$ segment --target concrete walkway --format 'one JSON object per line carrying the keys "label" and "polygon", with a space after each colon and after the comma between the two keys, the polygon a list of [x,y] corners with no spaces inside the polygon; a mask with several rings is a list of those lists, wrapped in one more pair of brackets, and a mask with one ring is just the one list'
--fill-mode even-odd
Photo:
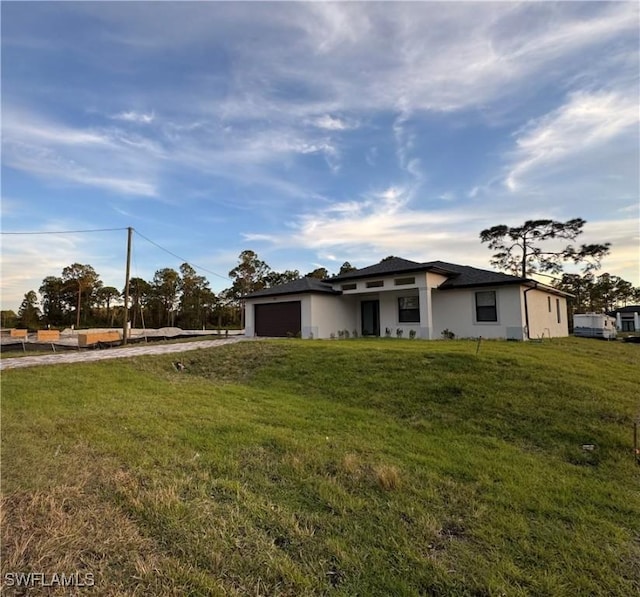
{"label": "concrete walkway", "polygon": [[99,361],[110,359],[138,357],[139,356],[179,353],[200,349],[217,347],[246,340],[242,335],[223,339],[188,342],[173,344],[156,345],[152,344],[104,349],[97,349],[89,351],[65,352],[49,355],[29,356],[0,359],[0,371],[12,369],[44,365]]}

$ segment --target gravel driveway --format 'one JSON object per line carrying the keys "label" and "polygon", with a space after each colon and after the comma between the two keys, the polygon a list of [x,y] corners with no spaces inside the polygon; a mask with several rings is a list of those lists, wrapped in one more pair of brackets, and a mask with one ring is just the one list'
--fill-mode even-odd
{"label": "gravel driveway", "polygon": [[183,343],[158,345],[149,344],[142,346],[131,346],[98,350],[71,352],[63,352],[49,355],[29,356],[0,359],[0,371],[12,369],[44,365],[97,361],[111,359],[185,352],[205,348],[212,348],[246,340],[248,338],[236,336],[222,339],[187,342]]}

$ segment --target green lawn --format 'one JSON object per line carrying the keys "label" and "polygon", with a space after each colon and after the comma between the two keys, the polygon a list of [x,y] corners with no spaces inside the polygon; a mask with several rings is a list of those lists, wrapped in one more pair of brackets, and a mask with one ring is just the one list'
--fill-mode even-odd
{"label": "green lawn", "polygon": [[[639,387],[640,345],[571,338],[542,343],[483,342],[477,357],[474,341],[357,340],[248,342],[178,355],[6,371],[2,377],[2,572],[92,572],[96,584],[78,594],[115,595],[472,595],[627,596],[640,593],[640,471],[632,454],[633,424],[640,414]],[[171,363],[179,359],[187,366],[179,373]],[[69,595],[62,590],[29,595]]]}

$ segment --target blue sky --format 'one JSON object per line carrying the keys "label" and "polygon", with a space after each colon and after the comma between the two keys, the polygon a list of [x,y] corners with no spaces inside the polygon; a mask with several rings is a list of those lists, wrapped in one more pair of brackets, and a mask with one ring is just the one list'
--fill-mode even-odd
{"label": "blue sky", "polygon": [[[50,231],[132,227],[166,249],[220,276],[204,272],[216,292],[230,285],[224,278],[243,249],[252,249],[275,270],[298,269],[304,273],[322,265],[334,273],[345,260],[362,267],[391,254],[421,261],[440,260],[488,268],[491,252],[478,240],[479,231],[496,224],[517,225],[531,218],[587,219],[581,242],[611,242],[614,248],[601,269],[639,284],[639,10],[636,2],[500,3],[261,3],[2,2],[2,231]],[[93,265],[106,285],[124,286],[125,231],[101,233],[2,237],[2,308],[17,308],[24,294],[74,261]],[[135,235],[132,275],[151,279],[157,268],[178,266],[182,262]]]}

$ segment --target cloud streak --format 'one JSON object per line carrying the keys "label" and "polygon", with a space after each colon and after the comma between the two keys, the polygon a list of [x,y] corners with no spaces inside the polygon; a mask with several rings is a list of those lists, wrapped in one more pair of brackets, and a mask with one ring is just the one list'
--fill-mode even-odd
{"label": "cloud streak", "polygon": [[[370,193],[363,199],[334,204],[325,209],[304,214],[291,223],[291,231],[285,235],[245,234],[246,241],[260,241],[283,247],[299,247],[315,251],[319,256],[328,253],[345,255],[349,259],[362,264],[369,256],[399,253],[406,257],[421,259],[444,259],[448,257],[445,253],[459,255],[460,247],[468,254],[468,246],[476,241],[461,241],[466,236],[460,233],[461,228],[467,230],[473,239],[485,221],[483,217],[456,209],[434,211],[416,210],[409,207],[412,191],[411,187],[392,186],[380,191]],[[457,237],[456,248],[452,253],[451,246]]]}
{"label": "cloud streak", "polygon": [[565,104],[551,113],[536,121],[531,122],[517,134],[514,163],[506,177],[506,185],[512,191],[518,190],[523,180],[534,175],[541,170],[550,167],[559,168],[564,162],[582,157],[588,152],[613,142],[623,135],[632,135],[636,133],[640,117],[636,94],[632,93],[607,92],[591,93],[580,92],[573,94]]}
{"label": "cloud streak", "polygon": [[153,122],[155,118],[155,114],[152,112],[148,114],[134,111],[125,111],[111,116],[112,119],[121,121],[138,123],[145,124],[149,124]]}
{"label": "cloud streak", "polygon": [[48,180],[99,188],[122,195],[133,196],[154,197],[158,194],[154,176],[148,161],[140,152],[161,155],[160,148],[141,137],[129,135],[124,131],[93,128],[89,129],[67,126],[26,110],[16,110],[7,105],[3,111],[3,162],[10,167]]}

